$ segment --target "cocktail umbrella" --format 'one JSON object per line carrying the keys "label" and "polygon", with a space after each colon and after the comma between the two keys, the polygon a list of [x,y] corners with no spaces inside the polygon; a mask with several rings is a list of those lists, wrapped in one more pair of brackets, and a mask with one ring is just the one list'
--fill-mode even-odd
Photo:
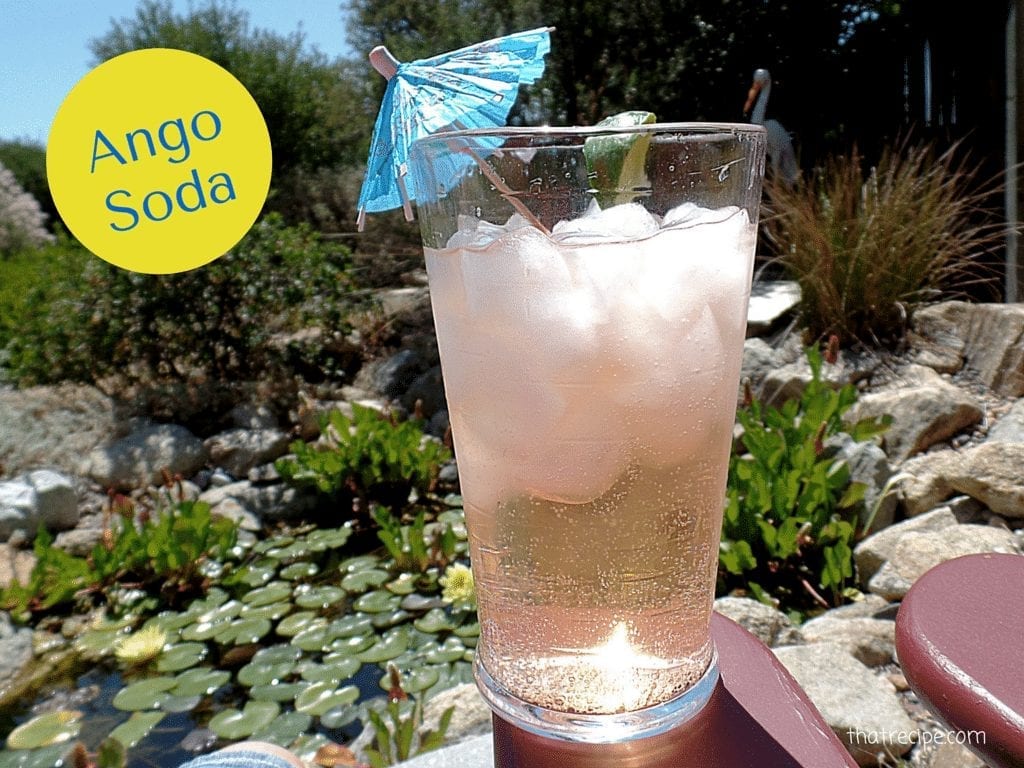
{"label": "cocktail umbrella", "polygon": [[[550,29],[540,28],[499,38],[426,59],[400,64],[382,45],[370,53],[370,62],[388,81],[372,137],[366,175],[358,202],[358,229],[363,230],[366,213],[403,208],[407,221],[413,218],[411,202],[417,200],[417,192],[408,171],[409,148],[416,139],[446,129],[494,128],[504,125],[521,85],[535,82],[544,72],[544,57],[550,50]],[[467,157],[466,163],[479,162],[479,157]]]}

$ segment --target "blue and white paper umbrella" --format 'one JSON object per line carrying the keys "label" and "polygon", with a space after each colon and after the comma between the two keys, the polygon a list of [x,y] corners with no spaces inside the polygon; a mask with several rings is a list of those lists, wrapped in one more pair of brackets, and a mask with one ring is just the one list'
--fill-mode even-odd
{"label": "blue and white paper umbrella", "polygon": [[407,221],[413,218],[411,203],[417,199],[417,192],[408,171],[409,148],[416,139],[447,129],[493,128],[503,126],[517,97],[519,85],[534,83],[544,72],[544,57],[550,50],[549,28],[541,28],[498,38],[426,59],[400,64],[382,45],[370,53],[371,64],[389,80],[372,136],[366,175],[358,202],[358,226],[362,231],[366,213],[403,208]]}

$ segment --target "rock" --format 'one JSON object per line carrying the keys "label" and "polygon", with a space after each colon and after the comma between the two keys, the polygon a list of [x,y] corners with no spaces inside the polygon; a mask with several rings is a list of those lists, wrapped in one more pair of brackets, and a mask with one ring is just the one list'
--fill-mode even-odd
{"label": "rock", "polygon": [[761,338],[755,337],[746,339],[744,345],[740,378],[741,386],[745,382],[750,382],[752,387],[756,387],[767,375],[779,365],[778,357],[775,349]]}
{"label": "rock", "polygon": [[1024,443],[1006,442],[988,442],[963,450],[959,464],[947,471],[945,479],[952,488],[979,500],[994,512],[1007,518],[1019,520],[1024,518]]}
{"label": "rock", "polygon": [[750,598],[726,596],[715,600],[713,606],[714,610],[739,624],[769,646],[786,645],[800,642],[799,630],[793,626],[788,616],[779,611],[756,600]]}
{"label": "rock", "polygon": [[188,477],[202,467],[206,460],[206,453],[202,441],[184,427],[171,424],[146,424],[121,439],[93,450],[86,459],[86,474],[103,487],[123,489],[162,484],[164,471]]}
{"label": "rock", "polygon": [[953,741],[947,740],[949,736],[948,732],[939,731],[945,738],[934,750],[929,757],[926,764],[928,768],[986,768],[986,763],[973,753],[964,745],[956,743],[957,734],[953,734]]}
{"label": "rock", "polygon": [[378,291],[375,296],[382,312],[387,318],[414,313],[420,311],[425,307],[429,309],[430,296],[428,288],[424,286],[412,286]]}
{"label": "rock", "polygon": [[[381,361],[374,363],[367,364],[366,369],[369,373],[369,384],[373,391],[378,392],[390,399],[397,399],[409,388],[414,380],[423,370],[422,362],[419,355],[411,349],[404,349]],[[356,384],[362,383],[365,379],[366,374],[361,370]]]}
{"label": "rock", "polygon": [[454,712],[446,735],[445,744],[456,743],[477,735],[490,733],[492,729],[492,712],[480,693],[475,683],[464,683],[441,692],[429,699],[424,707],[424,726],[435,731],[442,715],[450,707],[454,707]]}
{"label": "rock", "polygon": [[62,474],[49,470],[37,470],[0,484],[0,540],[6,541],[15,530],[21,530],[33,538],[41,525],[51,532],[73,528],[78,522],[77,494],[73,482]]}
{"label": "rock", "polygon": [[288,435],[277,429],[258,429],[236,428],[218,434],[207,439],[204,444],[211,462],[237,477],[243,477],[255,466],[274,460],[287,452],[290,441]]}
{"label": "rock", "polygon": [[822,615],[834,619],[861,618],[883,618],[882,614],[887,614],[895,605],[878,595],[866,593],[859,600],[830,610]]}
{"label": "rock", "polygon": [[[316,503],[315,495],[290,486],[279,484],[264,486],[255,486],[246,479],[216,488],[211,488],[200,495],[199,500],[210,505],[212,511],[240,522],[245,522],[244,528],[255,524],[258,528],[259,523],[295,519],[312,510]],[[247,517],[247,513],[255,517]]]}
{"label": "rock", "polygon": [[130,415],[127,410],[94,387],[69,384],[43,386],[17,390],[0,390],[0,475],[13,475],[40,468],[52,468],[68,474],[78,474],[82,457],[104,441],[125,434],[124,428]]}
{"label": "rock", "polygon": [[867,666],[876,667],[892,662],[895,654],[895,622],[891,620],[859,617],[841,618],[832,617],[827,613],[823,616],[810,620],[801,626],[800,631],[805,642],[810,644],[826,642],[834,643],[843,647],[855,658]]}
{"label": "rock", "polygon": [[241,530],[257,532],[263,528],[260,519],[237,500],[233,498],[226,498],[211,509],[211,513],[231,520],[236,523]]}
{"label": "rock", "polygon": [[854,557],[858,575],[862,584],[866,584],[885,562],[891,559],[901,538],[906,534],[912,532],[935,532],[955,525],[959,522],[949,506],[943,506],[926,513],[890,526],[864,539],[854,548]]}
{"label": "rock", "polygon": [[889,414],[893,417],[892,426],[883,436],[886,452],[893,459],[902,460],[944,441],[981,420],[985,414],[974,398],[943,379],[931,369],[920,366],[911,366],[897,388],[863,395],[849,412],[848,419],[852,421]]}
{"label": "rock", "polygon": [[400,764],[401,768],[452,768],[456,766],[460,768],[492,768],[495,764],[494,758],[493,737],[489,734],[474,737],[462,742],[420,755]]}
{"label": "rock", "polygon": [[801,291],[798,283],[794,281],[759,281],[754,282],[749,299],[747,321],[747,336],[754,336],[768,332],[791,314],[799,304],[801,297]]}
{"label": "rock", "polygon": [[963,555],[988,552],[1020,554],[1020,546],[1012,532],[992,526],[966,524],[947,527],[937,531],[910,531],[900,538],[891,557],[868,581],[868,590],[890,600],[900,600],[919,577],[938,564]]}
{"label": "rock", "polygon": [[985,442],[1001,442],[1024,443],[1024,399],[1020,399],[1005,413],[995,423],[989,430]]}
{"label": "rock", "polygon": [[0,543],[0,590],[10,586],[15,580],[23,584],[27,582],[36,561],[32,550],[22,549],[7,543]]}
{"label": "rock", "polygon": [[32,631],[26,628],[20,628],[13,626],[7,613],[0,612],[0,709],[4,709],[18,700],[22,691],[24,681],[33,658]]}
{"label": "rock", "polygon": [[428,420],[439,411],[446,410],[446,402],[442,374],[440,366],[434,366],[415,378],[401,397],[401,403],[410,413],[414,413],[418,401],[422,410],[423,417]]}
{"label": "rock", "polygon": [[[492,720],[491,712],[474,683],[460,684],[437,694],[424,705],[423,720],[425,728],[436,729],[445,710],[454,705],[455,709],[445,739],[445,750],[449,749],[457,743],[478,736],[490,733]],[[365,749],[371,745],[377,736],[372,725],[366,725],[349,747],[359,757],[365,758]],[[390,730],[391,724],[389,720],[384,719]]]}
{"label": "rock", "polygon": [[92,552],[94,547],[102,541],[104,531],[101,520],[99,525],[81,525],[71,530],[62,532],[55,537],[54,546],[72,555],[79,557],[88,557]]}
{"label": "rock", "polygon": [[851,481],[864,483],[866,487],[864,499],[864,509],[860,522],[865,525],[874,510],[870,531],[876,531],[884,528],[893,522],[898,502],[897,494],[892,489],[886,492],[886,487],[893,475],[893,470],[886,454],[877,444],[868,441],[856,442],[847,434],[841,433],[828,441],[838,447],[837,456],[846,462],[850,470]]}
{"label": "rock", "polygon": [[914,457],[904,462],[900,467],[899,473],[902,477],[898,488],[905,512],[908,517],[918,516],[936,507],[956,493],[946,478],[950,475],[960,472],[961,453],[947,449]]}
{"label": "rock", "polygon": [[902,708],[894,687],[851,656],[841,646],[830,643],[820,643],[812,645],[777,648],[774,653],[802,687],[832,729],[860,765],[875,765],[879,751],[900,757],[910,751],[917,728]]}
{"label": "rock", "polygon": [[278,421],[274,413],[268,406],[249,403],[244,403],[235,406],[228,414],[228,420],[234,427],[244,429],[278,429]]}
{"label": "rock", "polygon": [[915,334],[937,350],[946,350],[947,357],[962,355],[964,367],[976,373],[987,386],[999,394],[1014,397],[1024,396],[1024,304],[981,304],[953,301],[918,309],[912,319],[912,328]]}

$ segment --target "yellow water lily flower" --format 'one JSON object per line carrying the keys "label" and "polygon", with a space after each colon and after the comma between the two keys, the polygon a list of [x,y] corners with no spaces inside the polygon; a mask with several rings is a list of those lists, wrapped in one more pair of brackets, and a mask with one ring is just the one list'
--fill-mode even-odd
{"label": "yellow water lily flower", "polygon": [[158,656],[162,651],[167,639],[165,632],[157,627],[150,626],[124,637],[119,640],[115,649],[115,654],[121,662],[132,665],[144,663]]}
{"label": "yellow water lily flower", "polygon": [[475,582],[471,569],[465,565],[456,563],[448,567],[439,582],[443,588],[442,597],[445,601],[459,607],[474,607],[476,602]]}

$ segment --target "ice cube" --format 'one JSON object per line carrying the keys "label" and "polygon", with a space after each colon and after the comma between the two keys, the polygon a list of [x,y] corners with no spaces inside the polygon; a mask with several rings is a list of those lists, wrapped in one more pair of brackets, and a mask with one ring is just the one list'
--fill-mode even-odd
{"label": "ice cube", "polygon": [[658,220],[640,204],[628,203],[601,210],[592,206],[584,216],[572,220],[559,222],[552,228],[552,236],[556,241],[566,243],[613,242],[647,237],[657,232],[660,226]]}
{"label": "ice cube", "polygon": [[662,226],[666,228],[683,224],[690,225],[719,223],[741,213],[746,218],[746,211],[736,206],[727,206],[716,209],[709,209],[699,206],[692,202],[686,202],[668,211],[663,218]]}

